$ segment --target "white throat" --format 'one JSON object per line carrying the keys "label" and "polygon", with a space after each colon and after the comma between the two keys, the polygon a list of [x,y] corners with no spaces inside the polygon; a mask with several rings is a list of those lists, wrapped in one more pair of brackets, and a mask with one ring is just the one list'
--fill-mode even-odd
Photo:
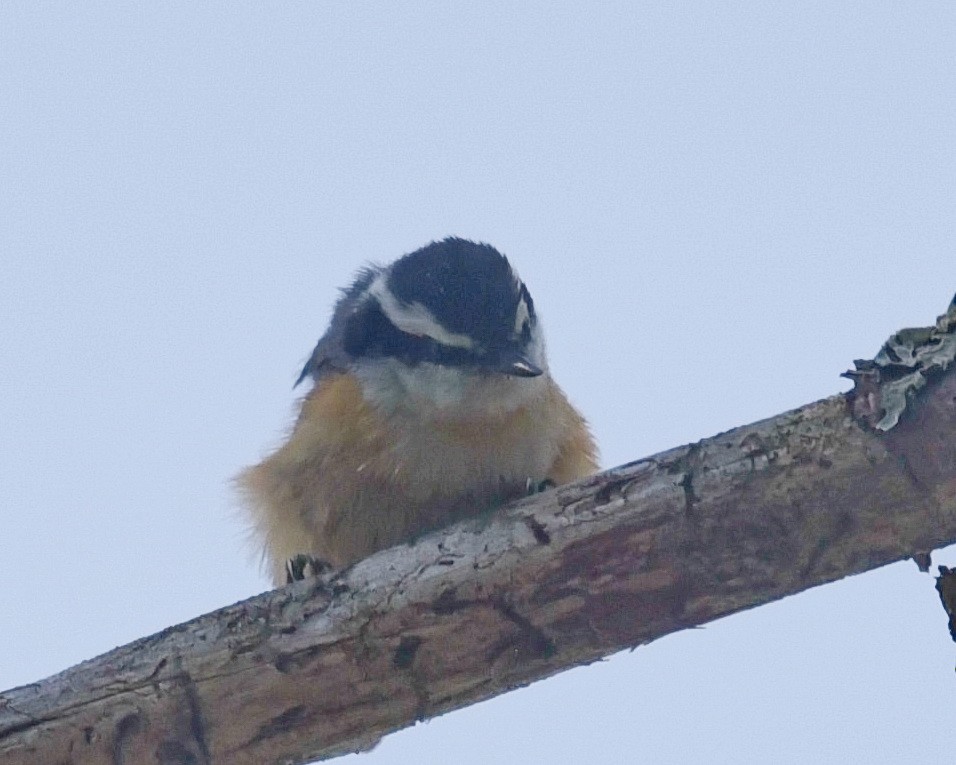
{"label": "white throat", "polygon": [[456,419],[494,418],[507,415],[544,394],[548,372],[536,377],[519,377],[500,374],[486,375],[426,362],[411,366],[395,359],[365,360],[355,368],[355,373],[362,385],[365,398],[376,407],[393,414],[402,410],[429,418]]}

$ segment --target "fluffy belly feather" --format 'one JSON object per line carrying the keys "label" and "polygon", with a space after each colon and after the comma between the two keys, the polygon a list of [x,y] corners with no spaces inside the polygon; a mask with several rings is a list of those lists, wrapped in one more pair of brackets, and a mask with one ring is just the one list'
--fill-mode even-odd
{"label": "fluffy belly feather", "polygon": [[517,409],[488,416],[449,417],[436,412],[431,418],[398,410],[384,414],[367,404],[359,381],[348,375],[339,375],[322,380],[304,401],[300,417],[288,442],[266,460],[244,472],[238,480],[249,498],[258,534],[263,538],[276,582],[281,584],[285,560],[304,552],[341,567],[377,551],[467,516],[481,513],[525,493],[527,483],[550,479],[560,483],[594,471],[594,450],[585,423],[552,382]]}

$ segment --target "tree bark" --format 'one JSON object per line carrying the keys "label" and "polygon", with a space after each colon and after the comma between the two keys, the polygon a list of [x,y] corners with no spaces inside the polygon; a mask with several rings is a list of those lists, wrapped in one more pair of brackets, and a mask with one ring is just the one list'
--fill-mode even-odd
{"label": "tree bark", "polygon": [[[649,457],[511,505],[489,518],[470,521],[373,556],[346,570],[268,592],[127,645],[45,680],[0,694],[0,764],[9,765],[80,763],[84,765],[303,763],[369,747],[386,733],[656,638],[956,541],[956,375],[938,352],[922,369],[922,383],[902,386],[898,363],[859,362],[854,393],[837,395],[767,420]],[[956,317],[938,326],[934,343],[953,336]]]}

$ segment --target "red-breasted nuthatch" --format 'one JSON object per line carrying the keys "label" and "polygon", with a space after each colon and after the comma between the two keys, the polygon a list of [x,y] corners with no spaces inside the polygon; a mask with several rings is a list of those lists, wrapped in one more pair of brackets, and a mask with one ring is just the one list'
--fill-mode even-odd
{"label": "red-breasted nuthatch", "polygon": [[365,268],[337,302],[330,325],[302,371],[299,381],[312,377],[313,386],[302,402],[300,415],[288,440],[267,459],[237,476],[275,585],[286,583],[288,560],[305,555],[337,568],[451,522],[484,511],[527,493],[529,486],[565,483],[596,471],[596,448],[585,421],[548,372],[542,332],[530,294],[506,258],[491,246],[451,237],[408,254],[386,267]]}

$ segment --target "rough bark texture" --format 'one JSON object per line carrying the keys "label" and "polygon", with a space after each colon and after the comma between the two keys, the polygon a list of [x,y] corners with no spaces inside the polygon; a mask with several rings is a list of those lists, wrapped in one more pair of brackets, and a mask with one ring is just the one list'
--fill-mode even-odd
{"label": "rough bark texture", "polygon": [[[0,694],[0,764],[9,765],[80,763],[92,765],[301,763],[367,747],[391,731],[682,629],[956,541],[956,373],[936,373],[914,396],[897,425],[885,433],[854,416],[859,396],[841,395],[530,498],[484,520],[460,524],[416,543],[379,553],[338,575],[307,581],[244,601],[120,648],[45,680]],[[867,406],[875,402],[871,378]]]}

